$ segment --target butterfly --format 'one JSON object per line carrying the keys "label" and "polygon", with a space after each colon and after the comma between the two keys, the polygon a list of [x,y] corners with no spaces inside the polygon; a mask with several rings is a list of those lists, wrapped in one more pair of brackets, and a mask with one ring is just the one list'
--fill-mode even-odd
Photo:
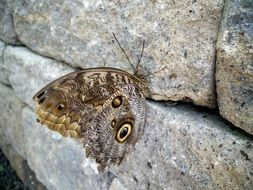
{"label": "butterfly", "polygon": [[[129,73],[119,69],[107,67],[91,68],[73,72],[59,78],[47,85],[34,95],[33,99],[35,102],[35,112],[37,116],[37,121],[52,130],[58,132],[62,135],[77,139],[82,143],[85,148],[87,157],[92,156],[99,165],[102,170],[112,164],[120,164],[128,151],[130,151],[143,132],[145,123],[145,97],[149,96],[150,92],[146,83],[145,76],[138,73],[138,68],[143,52],[145,40],[143,43],[142,51],[133,75]],[[133,66],[121,45],[114,34],[113,35],[131,65]]]}

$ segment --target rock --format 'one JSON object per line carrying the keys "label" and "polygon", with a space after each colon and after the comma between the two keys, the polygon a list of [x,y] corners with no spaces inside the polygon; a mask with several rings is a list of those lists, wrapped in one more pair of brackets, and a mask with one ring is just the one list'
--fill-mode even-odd
{"label": "rock", "polygon": [[27,164],[26,159],[26,147],[22,124],[21,119],[21,111],[23,106],[24,106],[23,102],[18,99],[12,89],[0,83],[0,148],[8,159],[12,167],[16,172],[18,176],[25,184],[29,189],[33,189],[44,190],[43,186],[36,178],[33,172]]}
{"label": "rock", "polygon": [[24,106],[23,102],[19,99],[16,96],[12,89],[0,83],[0,137],[0,147],[10,146],[14,148],[16,152],[24,158],[26,158],[25,147],[23,131],[23,129],[21,126],[22,123],[21,114],[22,107]]}
{"label": "rock", "polygon": [[126,185],[122,183],[118,178],[114,178],[111,185],[109,190],[127,190],[129,189],[125,186]]}
{"label": "rock", "polygon": [[33,102],[32,98],[35,93],[44,86],[53,80],[61,76],[70,72],[74,71],[74,69],[67,66],[57,61],[37,55],[32,52],[26,48],[20,47],[9,46],[5,49],[4,56],[4,63],[5,67],[9,69],[9,80],[17,95],[25,102],[29,105],[33,107]]}
{"label": "rock", "polygon": [[[42,190],[46,190],[46,189],[42,183],[38,181],[35,174],[28,165],[25,159],[17,153],[13,146],[1,146],[1,150],[4,150],[4,153],[11,165],[11,166],[15,171],[15,172],[20,180],[21,179],[24,184],[25,188],[30,189]],[[14,185],[16,182],[15,180]],[[20,188],[21,190],[21,187],[18,188],[19,189]],[[3,185],[2,182],[1,185]],[[5,188],[8,189],[8,187]],[[17,190],[17,187],[15,187],[16,188]]]}
{"label": "rock", "polygon": [[4,64],[4,50],[6,46],[5,45],[1,40],[0,43],[0,82],[8,85],[10,84],[8,78],[9,75],[7,66],[8,65]]}
{"label": "rock", "polygon": [[13,17],[12,12],[13,14],[13,3],[14,1],[5,0],[1,0],[0,3],[0,39],[4,41],[5,43],[10,44],[20,44],[17,36],[15,31]]}
{"label": "rock", "polygon": [[75,140],[63,137],[59,134],[48,129],[36,123],[36,118],[33,111],[27,107],[23,109],[24,131],[27,149],[27,159],[30,166],[35,172],[37,177],[48,189],[62,190],[72,189],[81,190],[85,189],[89,190],[102,189],[108,189],[113,177],[109,172],[102,173],[98,173],[96,166],[97,166],[94,160],[87,159],[82,145]]}
{"label": "rock", "polygon": [[251,134],[253,134],[253,67],[252,63],[253,57],[253,3],[249,0],[229,0],[226,4],[224,12],[224,19],[221,26],[221,31],[219,35],[217,55],[216,84],[220,114],[235,125],[241,128]]}
{"label": "rock", "polygon": [[[168,187],[175,189],[215,189],[220,189],[224,188],[233,189],[250,189],[253,185],[253,141],[251,137],[229,124],[214,114],[208,113],[204,110],[199,110],[189,105],[182,105],[170,106],[163,104],[148,101],[147,106],[147,119],[144,133],[136,145],[134,151],[130,152],[119,166],[114,166],[104,173],[98,173],[96,169],[96,163],[91,159],[86,158],[81,145],[72,139],[62,137],[56,133],[36,123],[35,115],[31,109],[27,107],[23,109],[22,113],[26,150],[26,154],[29,166],[35,171],[37,177],[49,189],[113,189],[117,188],[136,189],[162,189]],[[36,89],[42,88],[42,84],[34,81],[44,81],[48,80],[50,75],[55,73],[60,74],[60,71],[65,71],[66,66],[46,58],[35,55],[25,48],[17,47],[7,47],[5,59],[5,63],[10,64],[10,74],[9,78],[14,89],[21,99],[31,105],[30,100],[34,94]],[[57,68],[60,69],[56,72],[51,72]],[[30,60],[37,60],[37,62],[29,62]],[[43,74],[37,74],[43,71]],[[36,59],[32,56],[37,56]]]}
{"label": "rock", "polygon": [[[72,139],[66,138],[35,123],[35,117],[33,112],[26,107],[23,111],[23,115],[26,138],[28,163],[35,172],[37,177],[46,185],[48,189],[110,189],[123,189],[165,189],[170,186],[173,189],[182,189],[187,186],[188,189],[223,189],[221,188],[249,189],[253,184],[253,178],[252,174],[253,166],[253,142],[252,138],[243,135],[232,126],[226,124],[216,116],[203,111],[195,110],[188,105],[166,106],[158,103],[148,102],[147,120],[144,134],[139,140],[135,147],[134,151],[130,152],[119,166],[114,166],[104,173],[97,173],[94,160],[87,159],[80,144]],[[109,186],[113,176],[118,177],[113,179],[112,186]]]}
{"label": "rock", "polygon": [[125,69],[133,74],[133,70],[119,47],[116,43],[112,36],[113,31],[117,36],[135,66],[141,51],[142,43],[145,38],[146,42],[140,70],[145,74],[153,73],[167,66],[167,68],[153,75],[148,75],[148,83],[151,89],[153,99],[160,100],[175,100],[191,101],[195,104],[212,108],[216,106],[214,83],[215,46],[223,5],[223,1],[218,0],[180,1],[173,1],[169,2],[165,0],[148,2],[144,1],[112,2],[98,2],[94,5],[93,1],[61,0],[54,0],[49,2],[44,0],[20,0],[15,2],[15,8],[14,17],[15,29],[22,43],[34,51],[48,57],[63,61],[75,67],[88,68],[92,67],[105,66],[103,65]]}
{"label": "rock", "polygon": [[202,110],[195,109],[188,105],[167,106],[163,104],[148,101],[147,106],[147,119],[144,134],[135,147],[134,151],[129,153],[120,166],[113,167],[111,171],[115,176],[119,176],[129,189],[165,189],[169,187],[172,189],[210,189],[250,189],[253,185],[253,142],[252,137],[248,136],[225,122],[214,114],[210,114]]}

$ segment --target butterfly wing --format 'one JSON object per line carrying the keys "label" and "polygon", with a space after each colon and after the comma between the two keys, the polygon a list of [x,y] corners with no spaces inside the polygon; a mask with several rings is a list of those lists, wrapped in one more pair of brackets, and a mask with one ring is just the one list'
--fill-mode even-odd
{"label": "butterfly wing", "polygon": [[144,127],[145,117],[145,98],[142,92],[142,87],[140,81],[133,76],[121,70],[109,68],[99,68],[95,69],[91,69],[74,72],[60,78],[54,81],[43,88],[33,97],[36,105],[35,111],[40,123],[55,131],[57,131],[64,136],[68,136],[81,139],[87,151],[87,156],[91,155],[104,168],[112,163],[119,163],[123,158],[125,154],[134,143],[142,132]]}
{"label": "butterfly wing", "polygon": [[95,114],[94,118],[90,124],[86,128],[82,128],[82,140],[86,148],[86,152],[88,156],[90,155],[95,158],[98,163],[100,163],[101,169],[103,169],[107,166],[109,166],[113,163],[118,164],[121,162],[125,155],[132,147],[143,132],[144,128],[145,120],[145,98],[140,90],[137,86],[131,84],[124,86],[119,90],[114,93],[104,104],[101,110]]}
{"label": "butterfly wing", "polygon": [[[54,81],[43,88],[33,97],[36,105],[35,110],[38,120],[42,125],[46,125],[50,129],[58,132],[64,136],[69,136],[77,139],[80,135],[81,125],[84,125],[92,120],[92,116],[94,115],[96,111],[95,107],[90,104],[84,104],[82,100],[82,93],[88,91],[87,86],[82,78],[85,73],[74,72]],[[85,117],[85,120],[81,119]]]}

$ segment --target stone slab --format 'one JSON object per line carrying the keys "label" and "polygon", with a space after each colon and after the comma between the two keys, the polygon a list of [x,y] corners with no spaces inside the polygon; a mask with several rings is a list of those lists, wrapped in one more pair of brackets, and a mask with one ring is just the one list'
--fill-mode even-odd
{"label": "stone slab", "polygon": [[134,65],[136,65],[140,54],[143,40],[146,40],[144,53],[140,67],[140,71],[144,74],[150,74],[167,66],[166,69],[155,74],[147,76],[148,84],[152,93],[151,98],[158,100],[174,100],[191,101],[195,104],[212,108],[216,106],[214,82],[215,52],[215,45],[224,2],[220,0],[176,1],[135,1],[105,2],[101,1],[94,3],[94,1],[64,0],[54,0],[50,1],[44,0],[20,0],[15,2],[14,20],[15,28],[21,42],[34,51],[45,56],[65,62],[72,66],[84,68],[96,67],[105,65],[112,67],[121,68],[133,74],[133,70],[111,34],[115,33]]}
{"label": "stone slab", "polygon": [[249,0],[227,0],[224,12],[224,18],[222,22],[217,48],[217,58],[216,81],[218,100],[220,114],[225,118],[236,126],[246,131],[251,134],[253,134],[253,2]]}

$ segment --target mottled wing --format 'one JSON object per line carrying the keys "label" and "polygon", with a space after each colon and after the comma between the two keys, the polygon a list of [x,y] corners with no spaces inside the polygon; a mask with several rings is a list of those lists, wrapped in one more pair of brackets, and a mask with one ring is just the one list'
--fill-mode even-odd
{"label": "mottled wing", "polygon": [[145,120],[145,98],[138,86],[131,84],[124,86],[113,94],[111,96],[104,104],[101,110],[95,114],[94,118],[87,128],[82,128],[81,135],[82,133],[82,140],[86,148],[86,152],[88,156],[90,155],[95,158],[100,165],[101,170],[112,164],[119,164],[122,160],[127,152],[131,149],[137,140],[143,132],[144,128]]}
{"label": "mottled wing", "polygon": [[125,154],[132,146],[143,131],[145,119],[145,98],[142,91],[145,85],[134,76],[121,70],[110,68],[94,68],[71,73],[56,80],[46,86],[37,93],[33,98],[36,105],[36,114],[40,123],[55,131],[57,131],[63,135],[81,139],[87,151],[87,156],[92,155],[100,165],[102,169],[109,165],[121,162]]}
{"label": "mottled wing", "polygon": [[87,82],[82,79],[86,72],[74,72],[54,81],[43,88],[33,97],[36,105],[35,110],[38,120],[41,124],[45,125],[50,129],[58,132],[64,136],[69,136],[74,138],[78,138],[80,136],[81,126],[91,122],[93,116],[96,112],[96,108],[91,104],[85,104],[86,99],[81,95],[90,90],[85,83]]}

